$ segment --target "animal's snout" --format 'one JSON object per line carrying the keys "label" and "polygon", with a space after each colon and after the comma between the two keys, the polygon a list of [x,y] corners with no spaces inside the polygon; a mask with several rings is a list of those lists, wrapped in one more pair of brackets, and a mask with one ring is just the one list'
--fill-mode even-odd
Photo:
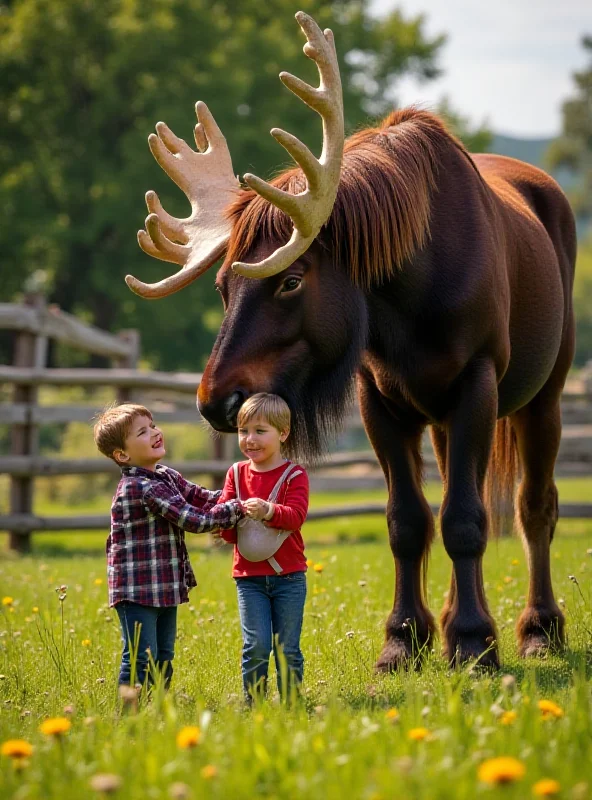
{"label": "animal's snout", "polygon": [[216,430],[223,433],[236,432],[236,423],[238,412],[240,408],[247,396],[245,392],[237,389],[225,397],[219,399],[202,402],[198,395],[197,405],[199,412],[209,423]]}
{"label": "animal's snout", "polygon": [[237,390],[230,395],[224,402],[227,423],[234,428],[236,427],[237,416],[240,408],[245,400],[245,396],[242,392]]}

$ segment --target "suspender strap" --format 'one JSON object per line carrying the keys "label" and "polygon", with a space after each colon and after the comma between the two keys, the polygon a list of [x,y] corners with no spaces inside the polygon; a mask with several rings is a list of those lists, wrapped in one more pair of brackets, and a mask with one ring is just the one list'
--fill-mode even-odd
{"label": "suspender strap", "polygon": [[235,462],[233,465],[233,471],[235,487],[236,497],[239,501],[243,498],[240,497],[239,474],[238,466],[239,462]]}
{"label": "suspender strap", "polygon": [[268,498],[268,502],[275,503],[276,501],[281,487],[291,470],[294,464],[289,463],[287,467],[278,480],[275,485],[270,494]]}
{"label": "suspender strap", "polygon": [[[268,502],[275,503],[279,494],[281,487],[288,476],[294,465],[290,462],[276,483],[268,497]],[[240,496],[239,473],[239,462],[235,462],[233,465],[233,472],[236,496],[238,500],[242,499]]]}

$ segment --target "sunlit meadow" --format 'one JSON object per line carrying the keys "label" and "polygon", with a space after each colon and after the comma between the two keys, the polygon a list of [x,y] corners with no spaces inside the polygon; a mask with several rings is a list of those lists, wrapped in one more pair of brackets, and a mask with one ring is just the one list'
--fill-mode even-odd
{"label": "sunlit meadow", "polygon": [[[251,711],[242,706],[240,691],[240,636],[229,549],[205,546],[206,537],[192,537],[191,556],[200,585],[180,612],[173,687],[168,695],[157,689],[148,703],[118,696],[116,684],[120,651],[118,616],[107,607],[103,536],[92,534],[38,536],[31,558],[4,557],[0,564],[0,747],[0,798],[79,798],[112,796],[126,798],[348,797],[375,800],[391,798],[592,797],[592,588],[592,523],[562,521],[552,550],[555,593],[566,614],[569,637],[567,652],[541,660],[519,660],[512,631],[524,602],[527,573],[519,541],[511,538],[489,543],[485,571],[489,604],[499,626],[503,670],[497,675],[482,674],[469,667],[451,672],[442,659],[438,640],[421,670],[381,678],[372,672],[393,594],[393,569],[383,518],[369,517],[310,523],[304,529],[311,564],[302,645],[306,660],[304,701],[286,709],[275,696]],[[447,589],[450,565],[439,539],[430,558],[429,605],[437,613]],[[334,501],[334,497],[315,497],[317,505]]]}

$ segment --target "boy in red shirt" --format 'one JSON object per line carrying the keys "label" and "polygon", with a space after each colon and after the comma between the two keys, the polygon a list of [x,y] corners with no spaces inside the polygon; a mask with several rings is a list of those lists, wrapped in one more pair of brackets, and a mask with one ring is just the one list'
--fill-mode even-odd
{"label": "boy in red shirt", "polygon": [[[288,461],[282,456],[281,447],[288,437],[290,429],[290,409],[283,399],[274,394],[260,393],[249,398],[240,409],[237,419],[239,446],[248,461],[238,463],[239,493],[235,484],[235,468],[229,469],[219,503],[240,497],[247,514],[252,519],[263,520],[269,528],[291,532],[271,558],[261,561],[249,561],[239,552],[236,529],[220,531],[226,541],[234,543],[233,576],[236,582],[243,640],[242,669],[244,691],[248,702],[257,694],[265,694],[270,653],[273,648],[277,669],[279,693],[284,697],[290,697],[292,687],[297,688],[302,682],[304,661],[300,646],[300,639],[306,590],[306,561],[301,529],[307,515],[309,490],[308,476],[303,468]],[[278,481],[283,477],[275,502],[267,501]]]}

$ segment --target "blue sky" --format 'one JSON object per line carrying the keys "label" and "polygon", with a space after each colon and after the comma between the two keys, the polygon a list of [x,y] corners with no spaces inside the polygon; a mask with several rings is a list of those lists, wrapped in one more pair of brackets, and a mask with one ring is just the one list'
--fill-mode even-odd
{"label": "blue sky", "polygon": [[485,121],[495,132],[526,138],[558,135],[561,128],[561,102],[575,91],[571,74],[588,64],[580,39],[585,34],[592,35],[592,0],[451,0],[372,0],[371,7],[378,15],[399,6],[407,17],[425,14],[427,34],[447,33],[448,39],[441,52],[440,65],[444,72],[443,78],[424,84],[406,78],[397,88],[397,99],[404,104],[416,102],[428,108],[433,107],[443,95],[448,96],[454,109],[466,116],[475,124]]}

